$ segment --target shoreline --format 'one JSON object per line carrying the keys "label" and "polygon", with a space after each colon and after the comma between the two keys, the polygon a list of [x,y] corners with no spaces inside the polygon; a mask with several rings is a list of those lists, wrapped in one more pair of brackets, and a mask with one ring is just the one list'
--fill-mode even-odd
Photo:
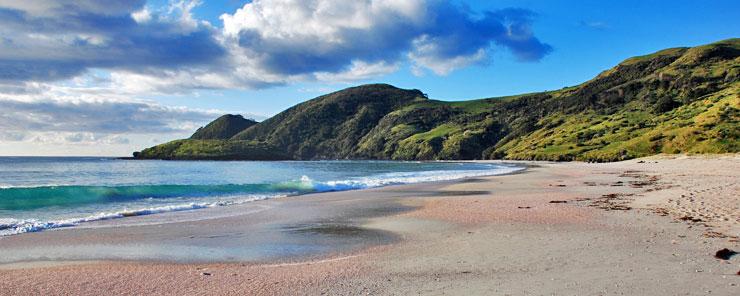
{"label": "shoreline", "polygon": [[[469,176],[465,174],[447,179],[442,175],[426,180],[422,177],[401,178],[401,180],[387,180],[379,179],[376,183],[356,182],[351,179],[321,182],[315,182],[309,178],[305,186],[316,187],[313,191],[300,192],[289,194],[279,192],[226,196],[222,199],[210,200],[206,199],[176,204],[168,204],[151,207],[141,207],[130,209],[105,210],[96,212],[86,216],[81,214],[79,216],[37,221],[30,219],[10,219],[10,224],[0,224],[0,238],[19,234],[86,227],[97,224],[101,224],[100,221],[118,221],[119,219],[153,215],[165,215],[176,212],[194,212],[211,208],[219,208],[251,203],[266,200],[280,198],[305,196],[324,193],[363,190],[395,186],[453,181],[473,177],[501,175],[518,172],[526,169],[526,165],[513,165],[502,161],[494,171],[480,170],[481,174],[477,174],[472,171],[466,171]],[[189,218],[180,221],[210,219],[192,213]],[[52,186],[17,186],[10,189],[27,188],[31,189],[48,187]],[[97,187],[105,188],[112,187],[135,187],[131,185],[102,185]],[[172,223],[168,220],[160,220],[160,223]],[[13,230],[9,233],[1,233],[8,229]],[[225,186],[234,185],[238,186],[241,184],[224,184]],[[75,185],[53,185],[57,186],[77,186]],[[125,221],[120,223],[126,225]],[[496,172],[501,170],[505,172]]]}
{"label": "shoreline", "polygon": [[[337,248],[340,253],[359,250],[396,241],[396,236],[392,233],[363,228],[364,221],[374,218],[395,215],[415,209],[400,203],[402,199],[414,196],[431,196],[447,194],[435,190],[479,176],[452,180],[390,185],[361,189],[339,191],[317,192],[266,199],[220,207],[211,207],[188,211],[177,211],[87,222],[73,227],[61,227],[0,237],[0,249],[4,250],[4,256],[0,256],[0,265],[41,262],[120,261],[141,261],[179,264],[198,263],[265,262],[300,261],[331,256]],[[240,238],[254,245],[246,248],[246,254],[226,254],[214,260],[210,255],[203,255],[197,259],[192,259],[198,251],[213,252],[210,248],[216,248],[228,251],[227,247],[215,246],[213,242],[198,242],[198,248],[192,248],[190,239],[207,238],[234,239],[236,229],[240,234],[259,232],[264,234],[255,243],[255,238]],[[265,253],[255,254],[253,249],[266,249],[257,245],[277,243],[309,245],[325,239],[334,239],[340,246],[325,246],[318,250],[301,250],[274,255]],[[107,249],[112,253],[152,253],[151,250],[139,248],[150,244],[159,244],[164,241],[173,242],[184,248],[173,257],[161,252],[153,255],[120,257],[106,255],[100,249]],[[69,246],[84,247],[90,245],[92,236],[98,245],[91,249],[77,249]],[[45,244],[47,248],[34,253],[28,248]],[[156,235],[154,231],[165,231],[168,235]],[[519,171],[486,177],[502,176],[523,171]],[[276,216],[280,218],[274,221],[263,221]],[[170,248],[166,253],[179,252]],[[340,243],[349,243],[346,249]],[[251,224],[239,227],[238,223]],[[8,260],[13,257],[25,259]]]}
{"label": "shoreline", "polygon": [[[0,265],[0,281],[5,283],[11,293],[90,294],[119,291],[165,294],[200,293],[225,294],[347,294],[465,293],[492,294],[619,294],[707,294],[731,295],[739,292],[740,255],[723,261],[712,256],[720,248],[740,249],[736,232],[740,224],[737,207],[740,202],[737,171],[740,160],[735,154],[711,158],[683,157],[653,157],[608,164],[537,162],[524,173],[441,182],[390,186],[371,189],[303,195],[299,199],[259,202],[273,206],[248,220],[229,217],[206,221],[176,222],[172,225],[119,227],[117,241],[108,229],[69,229],[28,234],[24,239],[0,240],[0,249],[27,248],[41,241],[65,244],[64,239],[113,243],[129,240],[168,243],[185,233],[229,233],[233,236],[209,238],[219,244],[234,244],[235,231],[286,231],[276,225],[302,225],[311,229],[317,225],[353,226],[339,231],[350,236],[335,238],[335,242],[351,240],[364,230],[381,231],[398,237],[384,242],[379,236],[368,236],[357,245],[314,258],[272,259],[261,262],[232,261],[204,263],[176,263],[141,261],[98,261],[46,266]],[[319,233],[298,243],[330,238],[337,233]],[[685,213],[702,221],[681,220]],[[244,241],[260,240],[257,232]],[[277,238],[270,236],[260,238],[267,242]],[[276,222],[287,218],[294,219],[289,223]],[[259,220],[262,225],[244,225]],[[368,246],[369,241],[382,243]]]}

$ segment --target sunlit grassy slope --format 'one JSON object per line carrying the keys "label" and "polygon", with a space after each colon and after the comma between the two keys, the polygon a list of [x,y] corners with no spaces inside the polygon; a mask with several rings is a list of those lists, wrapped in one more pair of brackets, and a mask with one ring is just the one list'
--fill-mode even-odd
{"label": "sunlit grassy slope", "polygon": [[431,100],[418,90],[405,90],[382,84],[359,86],[313,99],[291,108],[261,123],[250,126],[227,140],[180,140],[147,149],[136,155],[140,158],[190,159],[375,159],[425,160],[440,159],[516,159],[613,161],[661,153],[723,153],[740,151],[740,39],[731,39],[699,47],[669,49],[643,56],[630,58],[583,84],[554,91],[506,97],[454,102]]}

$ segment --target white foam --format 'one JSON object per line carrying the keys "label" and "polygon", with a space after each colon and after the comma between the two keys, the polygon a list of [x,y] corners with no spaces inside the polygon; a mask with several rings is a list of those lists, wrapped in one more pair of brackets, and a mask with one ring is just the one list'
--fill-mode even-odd
{"label": "white foam", "polygon": [[240,204],[254,201],[280,197],[284,197],[284,195],[260,195],[258,196],[251,196],[245,199],[226,201],[220,201],[208,203],[191,203],[148,208],[133,210],[126,210],[114,212],[103,212],[84,217],[74,218],[52,221],[41,221],[34,219],[29,219],[23,220],[8,218],[0,218],[0,237],[17,234],[40,231],[50,229],[76,226],[82,223],[120,218],[155,214],[199,209]]}
{"label": "white foam", "polygon": [[[459,179],[506,174],[523,170],[523,167],[492,165],[492,169],[480,170],[445,170],[410,172],[402,172],[381,174],[368,177],[355,178],[323,182],[316,182],[306,175],[300,179],[301,187],[309,188],[319,192],[356,190],[394,185],[455,180]],[[114,212],[102,212],[90,216],[53,221],[41,221],[34,219],[21,220],[9,218],[0,218],[0,237],[10,235],[59,228],[76,226],[82,223],[128,217],[215,207],[232,205],[271,198],[281,197],[285,195],[260,195],[238,200],[221,201],[206,203],[188,203],[132,210],[126,210]]]}
{"label": "white foam", "polygon": [[515,172],[525,169],[522,167],[508,167],[498,166],[494,169],[486,170],[460,170],[452,171],[448,170],[430,171],[389,173],[366,177],[324,182],[313,182],[308,176],[303,176],[301,181],[309,184],[316,190],[321,192],[330,191],[340,191],[372,188],[393,185],[432,182],[447,181],[468,178],[506,174]]}

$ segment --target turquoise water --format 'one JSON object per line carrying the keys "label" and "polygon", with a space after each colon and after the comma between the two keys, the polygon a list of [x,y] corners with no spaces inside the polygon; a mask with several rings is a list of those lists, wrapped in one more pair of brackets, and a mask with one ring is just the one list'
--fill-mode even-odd
{"label": "turquoise water", "polygon": [[520,169],[513,166],[497,164],[436,162],[343,161],[263,162],[183,161],[136,161],[107,158],[60,158],[0,157],[0,236],[63,227],[71,227],[90,221],[239,204],[258,200],[317,192],[351,190],[399,184],[448,180],[470,177],[508,173]]}

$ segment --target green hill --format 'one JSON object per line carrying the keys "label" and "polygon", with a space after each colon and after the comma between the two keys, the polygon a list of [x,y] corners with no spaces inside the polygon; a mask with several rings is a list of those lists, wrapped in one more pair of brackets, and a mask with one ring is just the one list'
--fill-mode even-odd
{"label": "green hill", "polygon": [[204,127],[199,128],[190,138],[196,140],[207,140],[220,139],[224,140],[229,139],[240,132],[253,125],[257,124],[257,122],[253,120],[244,118],[240,115],[234,115],[228,114],[220,117],[210,123]]}
{"label": "green hill", "polygon": [[233,137],[234,140],[253,140],[270,143],[282,148],[296,159],[330,159],[354,157],[356,144],[377,125],[379,121],[393,111],[418,101],[426,100],[423,93],[417,90],[402,90],[389,85],[378,84],[355,87],[319,97],[294,106],[259,124],[245,130]]}
{"label": "green hill", "polygon": [[228,139],[214,140],[180,140],[153,147],[136,154],[137,158],[187,159],[387,159],[410,160],[455,159],[516,159],[613,161],[663,153],[723,153],[740,151],[740,39],[731,39],[699,47],[666,49],[649,55],[631,58],[580,85],[559,90],[506,97],[454,102],[431,100],[418,90],[405,90],[382,84],[353,87],[304,102],[260,123],[245,128]]}

